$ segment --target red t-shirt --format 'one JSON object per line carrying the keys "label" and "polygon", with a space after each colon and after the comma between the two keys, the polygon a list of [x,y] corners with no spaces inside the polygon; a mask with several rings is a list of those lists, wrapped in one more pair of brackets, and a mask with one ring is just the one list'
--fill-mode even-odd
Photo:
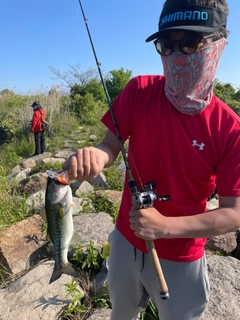
{"label": "red t-shirt", "polygon": [[[140,76],[132,79],[130,81],[113,103],[113,110],[122,140],[125,141],[129,138],[128,155],[129,167],[140,191],[147,182],[155,181],[156,185],[154,189],[160,197],[168,193],[171,197],[171,201],[154,201],[154,207],[162,214],[166,216],[186,216],[199,214],[205,212],[207,199],[217,184],[218,194],[222,196],[240,196],[240,118],[235,112],[214,95],[211,102],[199,115],[187,115],[180,112],[172,105],[165,95],[164,88],[165,76]],[[162,258],[174,261],[193,261],[203,256],[205,239],[201,238],[191,239],[180,238],[178,239],[158,239],[154,241],[158,256]],[[116,223],[118,229],[131,244],[138,249],[147,253],[145,241],[135,236],[130,227],[128,213],[132,205],[132,196],[127,183],[128,177],[126,177],[121,205]],[[102,121],[111,131],[115,133],[113,122],[109,111],[103,116]]]}

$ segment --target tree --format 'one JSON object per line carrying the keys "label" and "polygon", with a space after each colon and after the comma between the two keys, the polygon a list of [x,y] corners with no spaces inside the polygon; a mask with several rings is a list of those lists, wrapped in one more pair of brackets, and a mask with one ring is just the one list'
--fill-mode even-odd
{"label": "tree", "polygon": [[239,88],[235,95],[235,101],[236,99],[239,103],[240,101],[240,90]]}
{"label": "tree", "polygon": [[97,123],[99,120],[101,114],[102,117],[103,109],[103,105],[100,103],[98,104],[91,93],[87,93],[86,95],[82,96],[78,94],[74,94],[74,98],[72,101],[71,107],[73,111],[77,116],[82,124],[89,125],[93,125]]}
{"label": "tree", "polygon": [[73,97],[74,97],[75,94],[80,94],[78,95],[84,96],[88,93],[91,93],[96,101],[100,101],[104,102],[106,100],[105,97],[104,91],[101,82],[97,78],[93,78],[91,79],[83,85],[79,84],[75,84],[71,89],[70,92],[70,96]]}
{"label": "tree", "polygon": [[226,99],[234,99],[236,93],[234,87],[229,83],[223,84],[218,80],[216,79],[214,83],[214,92],[219,98],[225,102]]}
{"label": "tree", "polygon": [[51,66],[49,68],[55,75],[57,77],[52,79],[59,79],[64,82],[67,87],[71,89],[76,83],[78,83],[82,86],[89,82],[92,78],[96,78],[98,74],[96,69],[91,68],[86,71],[82,72],[79,64],[78,64],[74,66],[70,66],[70,70],[67,71],[62,73],[58,70]]}
{"label": "tree", "polygon": [[112,101],[117,97],[120,92],[125,86],[132,76],[132,71],[128,70],[125,71],[123,68],[118,69],[120,70],[112,70],[108,73],[110,73],[110,76],[106,78],[105,82],[108,93],[111,100]]}
{"label": "tree", "polygon": [[217,96],[230,107],[239,115],[240,115],[240,92],[238,89],[237,93],[233,86],[229,83],[223,84],[218,80],[216,79],[214,83],[214,94]]}

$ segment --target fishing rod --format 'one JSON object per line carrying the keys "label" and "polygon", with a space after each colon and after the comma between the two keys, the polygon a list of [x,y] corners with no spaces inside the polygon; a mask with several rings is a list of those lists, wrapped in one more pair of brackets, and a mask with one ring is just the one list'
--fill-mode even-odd
{"label": "fishing rod", "polygon": [[[136,182],[133,178],[132,175],[127,158],[123,145],[121,137],[112,107],[110,98],[102,74],[101,68],[101,64],[98,60],[92,39],[88,26],[88,21],[85,15],[81,1],[82,0],[78,0],[87,31],[96,63],[102,84],[106,97],[108,106],[114,126],[116,134],[120,148],[126,168],[127,174],[129,179],[128,182],[129,187],[132,193],[132,204],[135,209],[141,209],[151,207],[156,199],[160,201],[165,201],[171,199],[168,195],[161,197],[158,196],[155,190],[152,190],[156,183],[151,182],[144,185],[144,189],[140,191],[138,190]],[[168,289],[156,251],[154,244],[152,240],[145,240],[146,245],[155,275],[160,295],[163,300],[168,299],[169,295]]]}

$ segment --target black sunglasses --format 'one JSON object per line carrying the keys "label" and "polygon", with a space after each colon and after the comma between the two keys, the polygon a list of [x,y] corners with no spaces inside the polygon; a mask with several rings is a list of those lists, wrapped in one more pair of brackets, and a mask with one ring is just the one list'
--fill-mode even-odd
{"label": "black sunglasses", "polygon": [[176,42],[178,45],[181,51],[186,54],[190,54],[194,53],[198,51],[201,45],[203,39],[209,38],[214,36],[212,33],[211,35],[203,36],[192,35],[184,37],[181,39],[177,41],[172,41],[168,39],[162,39],[160,38],[154,41],[154,44],[157,51],[160,55],[167,56],[171,54],[174,50],[174,46]]}

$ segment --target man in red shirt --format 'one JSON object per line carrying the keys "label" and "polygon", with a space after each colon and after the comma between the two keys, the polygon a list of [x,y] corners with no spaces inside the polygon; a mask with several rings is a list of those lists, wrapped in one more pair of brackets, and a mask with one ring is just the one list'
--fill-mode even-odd
{"label": "man in red shirt", "polygon": [[[209,285],[204,249],[205,239],[214,236],[237,230],[240,226],[240,119],[236,113],[212,93],[218,62],[226,44],[228,33],[226,29],[228,10],[225,0],[205,1],[193,0],[166,0],[159,20],[158,31],[149,37],[146,42],[154,40],[155,49],[160,54],[164,69],[164,76],[140,76],[132,78],[114,102],[112,107],[123,143],[129,138],[128,153],[129,167],[140,191],[150,181],[157,183],[154,188],[159,196],[170,193],[171,201],[155,201],[152,207],[137,210],[132,208],[132,197],[126,176],[121,205],[114,232],[108,237],[111,247],[108,280],[112,305],[111,320],[138,320],[138,314],[147,306],[149,295],[157,305],[159,318],[163,320],[199,320],[209,300]],[[68,169],[70,178],[81,181],[94,179],[104,168],[111,166],[120,150],[111,116],[108,111],[101,120],[109,130],[100,145],[79,150],[67,160],[62,169]],[[170,293],[170,298],[164,301],[160,297],[144,240],[153,240]],[[206,212],[207,199],[217,185],[219,196],[219,208]]]}
{"label": "man in red shirt", "polygon": [[32,107],[34,112],[33,115],[31,125],[31,132],[34,132],[35,146],[35,153],[32,155],[38,155],[44,153],[45,149],[45,142],[44,131],[42,127],[42,120],[46,120],[44,119],[46,118],[44,110],[39,102],[35,101],[31,106]]}

